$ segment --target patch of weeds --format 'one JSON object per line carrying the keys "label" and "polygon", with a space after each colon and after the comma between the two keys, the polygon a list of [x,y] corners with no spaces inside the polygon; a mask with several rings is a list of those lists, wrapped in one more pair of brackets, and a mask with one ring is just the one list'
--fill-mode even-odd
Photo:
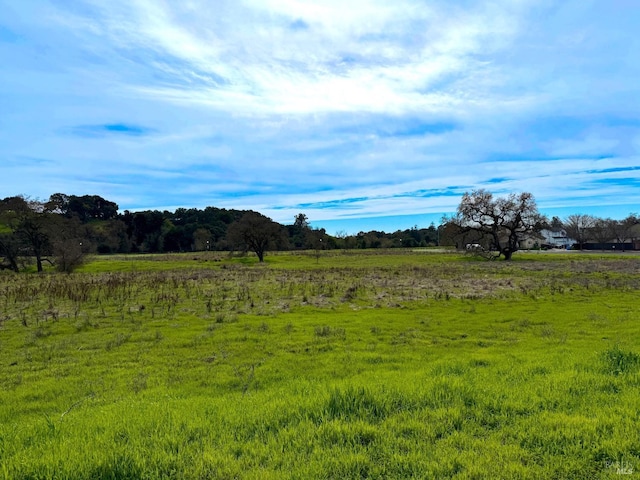
{"label": "patch of weeds", "polygon": [[402,332],[395,336],[391,340],[391,345],[403,345],[412,344],[414,340],[419,337],[419,332],[414,329],[409,329]]}
{"label": "patch of weeds", "polygon": [[256,384],[255,377],[255,373],[256,367],[258,367],[264,362],[261,361],[253,363],[247,363],[239,366],[233,365],[232,366],[234,373],[237,378],[237,384],[241,389],[243,394],[246,394],[249,389]]}
{"label": "patch of weeds", "polygon": [[[223,313],[225,312],[221,312],[216,314],[215,319],[215,323],[221,324],[222,323],[235,323],[238,321],[238,317],[236,313],[231,314]],[[240,313],[244,313],[241,311],[237,312]]]}
{"label": "patch of weeds", "polygon": [[326,419],[363,419],[371,421],[379,420],[384,418],[388,415],[391,406],[385,397],[379,395],[375,395],[367,389],[362,387],[358,388],[350,387],[345,390],[335,389],[330,393],[329,397],[324,409],[323,416]]}
{"label": "patch of weeds", "polygon": [[549,369],[543,366],[535,366],[530,370],[530,374],[533,375],[539,375],[543,376],[548,374],[550,373]]}
{"label": "patch of weeds", "polygon": [[419,324],[426,326],[424,327],[429,327],[431,323],[431,319],[429,318],[423,318],[419,320]]}
{"label": "patch of weeds", "polygon": [[41,327],[43,326],[38,326],[37,328],[33,330],[32,335],[33,339],[36,339],[45,338],[51,335],[51,333],[48,329]]}
{"label": "patch of weeds", "polygon": [[442,364],[439,364],[434,367],[433,372],[433,376],[460,376],[466,374],[466,368],[462,364],[458,363],[446,363]]}
{"label": "patch of weeds", "polygon": [[3,389],[8,390],[13,390],[22,384],[23,380],[23,378],[21,374],[17,374],[9,377],[7,377],[1,382],[0,383],[0,387],[1,385]]}
{"label": "patch of weeds", "polygon": [[482,359],[472,359],[470,363],[471,366],[474,367],[486,367],[490,365],[490,363],[488,360]]}
{"label": "patch of weeds", "polygon": [[134,393],[139,393],[144,390],[148,388],[148,384],[147,379],[148,379],[148,375],[140,371],[132,380],[131,389]]}
{"label": "patch of weeds", "polygon": [[[44,310],[42,313],[42,320],[46,322],[49,318],[53,321],[58,321],[59,319],[59,311],[55,309],[47,309],[49,310]],[[77,318],[77,314],[76,312],[76,316]]]}
{"label": "patch of weeds", "polygon": [[548,325],[543,325],[540,331],[540,335],[545,338],[548,338],[554,335],[555,332],[552,326]]}
{"label": "patch of weeds", "polygon": [[631,351],[624,351],[617,345],[605,351],[602,355],[602,360],[604,364],[604,372],[615,375],[619,375],[636,371],[640,365],[640,355]]}
{"label": "patch of weeds", "polygon": [[451,294],[447,291],[439,291],[435,293],[434,298],[437,300],[443,300],[441,299],[447,300],[447,301],[451,299]]}
{"label": "patch of weeds", "polygon": [[334,337],[345,338],[346,334],[345,329],[336,327],[326,326],[319,326],[315,327],[314,332],[317,337]]}
{"label": "patch of weeds", "polygon": [[348,288],[345,292],[344,296],[342,297],[342,301],[348,301],[352,300],[356,298],[358,293],[359,287],[357,284],[353,284],[352,286],[348,287]]}
{"label": "patch of weeds", "polygon": [[380,364],[384,362],[384,360],[382,356],[378,355],[376,356],[365,358],[365,362],[371,364]]}
{"label": "patch of weeds", "polygon": [[283,328],[285,333],[289,334],[293,332],[294,331],[294,327],[292,323],[290,322],[288,322]]}
{"label": "patch of weeds", "polygon": [[92,323],[88,316],[84,316],[81,320],[77,321],[74,326],[76,330],[76,332],[80,332],[85,331],[91,328],[97,328],[97,323]]}
{"label": "patch of weeds", "polygon": [[115,337],[108,341],[105,346],[106,350],[111,350],[115,348],[119,347],[128,341],[131,335],[127,335],[120,333],[118,333]]}
{"label": "patch of weeds", "polygon": [[509,328],[513,331],[522,331],[531,327],[532,323],[529,319],[525,318],[526,319],[521,319],[513,323]]}
{"label": "patch of weeds", "polygon": [[598,314],[594,312],[589,312],[591,313],[587,314],[587,319],[591,322],[597,325],[601,326],[606,324],[607,322],[607,318],[602,315]]}
{"label": "patch of weeds", "polygon": [[190,341],[189,345],[192,347],[197,347],[203,344],[207,341],[209,337],[209,333],[205,333],[197,335]]}

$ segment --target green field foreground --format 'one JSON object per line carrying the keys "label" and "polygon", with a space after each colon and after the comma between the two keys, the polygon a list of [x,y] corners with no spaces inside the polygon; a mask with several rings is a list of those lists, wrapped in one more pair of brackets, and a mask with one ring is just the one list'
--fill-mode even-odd
{"label": "green field foreground", "polygon": [[352,478],[569,479],[634,478],[640,471],[640,257],[619,255],[517,254],[512,262],[485,262],[453,253],[372,251],[269,255],[264,266],[249,258],[229,258],[220,254],[96,257],[75,274],[0,274],[0,478],[13,479],[335,479]]}

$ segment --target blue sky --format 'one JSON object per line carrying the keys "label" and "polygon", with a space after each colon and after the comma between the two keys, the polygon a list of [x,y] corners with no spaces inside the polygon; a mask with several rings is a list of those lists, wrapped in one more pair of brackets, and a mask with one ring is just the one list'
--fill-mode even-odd
{"label": "blue sky", "polygon": [[549,214],[589,213],[620,218],[640,210],[640,10],[638,0],[393,0],[180,0],[0,0],[0,197],[19,194],[46,199],[51,193],[98,194],[130,210],[212,206],[257,210],[283,223],[292,223],[295,214],[305,212],[313,225],[347,231],[423,227],[456,209],[463,192],[483,187],[497,194],[532,191],[542,211]]}

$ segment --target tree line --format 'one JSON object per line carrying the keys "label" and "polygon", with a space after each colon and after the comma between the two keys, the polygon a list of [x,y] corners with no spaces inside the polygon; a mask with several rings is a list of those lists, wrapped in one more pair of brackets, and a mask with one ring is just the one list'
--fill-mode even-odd
{"label": "tree line", "polygon": [[538,212],[533,196],[529,193],[498,198],[483,189],[464,194],[455,216],[443,218],[442,224],[436,227],[433,223],[427,228],[415,227],[390,233],[375,230],[351,235],[341,232],[331,236],[323,229],[312,228],[306,215],[300,212],[290,225],[282,225],[257,212],[209,207],[203,209],[179,208],[172,212],[153,210],[120,213],[116,203],[95,195],[78,196],[55,193],[46,201],[35,200],[22,196],[8,197],[0,200],[0,268],[17,272],[34,264],[39,273],[47,263],[62,271],[69,272],[81,264],[87,254],[188,252],[212,250],[254,252],[261,262],[269,249],[286,250],[296,249],[318,251],[328,249],[404,248],[452,245],[462,248],[466,244],[481,245],[488,251],[495,251],[509,261],[524,236],[535,234],[545,228],[554,229],[564,228],[569,236],[581,247],[593,238],[602,243],[614,240],[622,244],[633,239],[639,223],[638,216],[632,215],[621,221],[582,215],[571,215],[564,222],[556,217],[550,221]]}
{"label": "tree line", "polygon": [[437,244],[437,232],[434,225],[426,229],[413,228],[391,234],[375,231],[353,235],[339,234],[331,237],[324,229],[312,228],[305,213],[297,214],[290,225],[282,225],[257,212],[209,207],[203,209],[191,208],[179,208],[174,211],[151,210],[135,212],[125,211],[120,213],[116,203],[95,195],[78,196],[55,193],[46,201],[29,199],[23,196],[6,197],[0,201],[0,269],[19,271],[34,263],[37,271],[42,272],[46,263],[68,273],[81,264],[86,254],[190,252],[211,250],[226,251],[254,251],[261,262],[267,249],[290,250],[294,249],[317,250],[331,249],[429,246]]}

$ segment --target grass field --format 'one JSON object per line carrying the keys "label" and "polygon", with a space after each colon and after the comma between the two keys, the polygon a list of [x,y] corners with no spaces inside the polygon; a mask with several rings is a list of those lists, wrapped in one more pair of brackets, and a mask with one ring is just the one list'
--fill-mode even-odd
{"label": "grass field", "polygon": [[546,479],[634,478],[640,471],[640,257],[620,255],[517,254],[513,262],[483,262],[453,253],[369,251],[270,255],[263,266],[251,258],[229,258],[221,254],[96,257],[75,274],[0,274],[0,479],[136,479],[140,478],[229,479],[401,478]]}

